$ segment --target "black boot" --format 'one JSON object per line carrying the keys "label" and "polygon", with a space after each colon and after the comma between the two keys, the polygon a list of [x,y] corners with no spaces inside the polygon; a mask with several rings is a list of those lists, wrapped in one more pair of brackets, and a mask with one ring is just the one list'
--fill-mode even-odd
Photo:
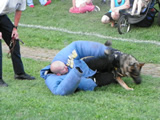
{"label": "black boot", "polygon": [[3,80],[4,79],[0,79],[0,88],[1,86],[4,87],[8,87],[8,83],[7,85]]}
{"label": "black boot", "polygon": [[29,75],[25,73],[24,74],[20,74],[20,75],[15,74],[14,78],[18,80],[35,80],[35,77]]}

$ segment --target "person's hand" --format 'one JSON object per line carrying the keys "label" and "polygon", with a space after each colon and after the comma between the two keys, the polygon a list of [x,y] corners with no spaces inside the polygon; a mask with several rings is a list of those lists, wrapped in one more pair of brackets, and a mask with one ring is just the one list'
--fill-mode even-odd
{"label": "person's hand", "polygon": [[83,3],[79,6],[81,7],[85,7],[86,5],[86,3]]}
{"label": "person's hand", "polygon": [[118,12],[119,14],[119,10],[116,8],[112,8],[112,10],[111,8],[112,12]]}
{"label": "person's hand", "polygon": [[0,39],[2,39],[2,33],[0,31]]}
{"label": "person's hand", "polygon": [[130,8],[130,4],[126,3],[124,4],[125,8],[126,9]]}
{"label": "person's hand", "polygon": [[114,8],[114,9],[111,11],[115,13],[115,15],[119,15],[119,9]]}
{"label": "person's hand", "polygon": [[16,28],[13,28],[11,37],[15,39],[18,39],[19,37],[18,32]]}
{"label": "person's hand", "polygon": [[70,8],[70,10],[74,10],[76,7],[75,8],[74,6]]}
{"label": "person's hand", "polygon": [[115,10],[115,8],[112,8],[111,11],[114,12]]}

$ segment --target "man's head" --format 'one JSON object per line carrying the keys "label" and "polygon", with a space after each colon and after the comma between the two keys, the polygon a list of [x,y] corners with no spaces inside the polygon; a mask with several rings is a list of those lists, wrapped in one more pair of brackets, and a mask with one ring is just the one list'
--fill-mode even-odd
{"label": "man's head", "polygon": [[64,74],[68,73],[68,69],[67,66],[62,62],[60,61],[56,61],[52,63],[50,68],[51,72],[52,72],[59,76]]}

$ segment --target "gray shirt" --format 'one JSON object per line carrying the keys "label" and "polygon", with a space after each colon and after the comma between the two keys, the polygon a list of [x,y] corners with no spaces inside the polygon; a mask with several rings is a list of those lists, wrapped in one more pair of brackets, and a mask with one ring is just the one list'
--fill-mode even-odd
{"label": "gray shirt", "polygon": [[0,15],[8,14],[16,11],[17,10],[24,11],[26,8],[26,0],[0,0],[0,5],[1,3],[0,8]]}

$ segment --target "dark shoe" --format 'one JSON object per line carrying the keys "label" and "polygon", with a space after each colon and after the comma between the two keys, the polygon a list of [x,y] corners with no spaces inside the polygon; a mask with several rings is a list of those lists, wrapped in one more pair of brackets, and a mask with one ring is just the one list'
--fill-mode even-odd
{"label": "dark shoe", "polygon": [[117,22],[116,24],[115,22],[114,27],[117,28],[118,26]]}
{"label": "dark shoe", "polygon": [[100,8],[97,6],[95,6],[94,11],[96,12],[100,11]]}
{"label": "dark shoe", "polygon": [[103,0],[101,2],[101,4],[106,4],[106,2],[107,1]]}
{"label": "dark shoe", "polygon": [[0,88],[1,86],[4,87],[8,87],[8,83],[7,85],[3,80],[4,79],[0,79]]}
{"label": "dark shoe", "polygon": [[34,80],[36,78],[34,77],[29,75],[25,73],[24,74],[18,75],[15,74],[14,78],[20,80]]}

